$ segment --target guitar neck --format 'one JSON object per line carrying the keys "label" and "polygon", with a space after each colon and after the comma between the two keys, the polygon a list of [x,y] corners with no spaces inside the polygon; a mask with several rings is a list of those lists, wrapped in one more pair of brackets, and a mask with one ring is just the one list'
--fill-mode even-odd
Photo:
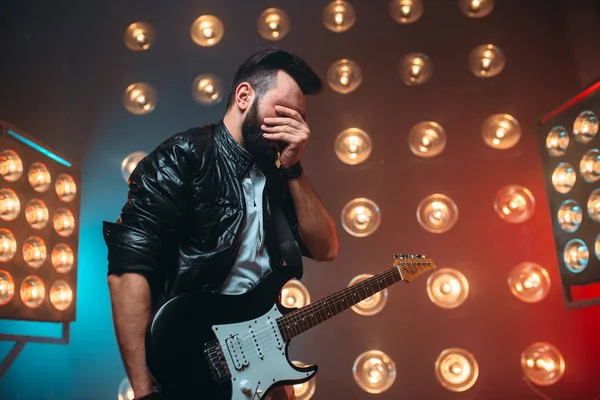
{"label": "guitar neck", "polygon": [[284,315],[277,320],[279,328],[283,335],[285,340],[289,340],[298,335],[340,313],[403,279],[399,267],[395,266],[390,269],[324,298],[321,300]]}

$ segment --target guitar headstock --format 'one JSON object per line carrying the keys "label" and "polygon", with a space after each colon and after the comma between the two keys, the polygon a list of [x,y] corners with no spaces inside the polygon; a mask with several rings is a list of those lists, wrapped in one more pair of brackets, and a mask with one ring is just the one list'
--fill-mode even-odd
{"label": "guitar headstock", "polygon": [[396,254],[394,257],[394,264],[398,269],[404,281],[409,283],[420,275],[426,272],[437,268],[433,260],[423,255],[401,254]]}

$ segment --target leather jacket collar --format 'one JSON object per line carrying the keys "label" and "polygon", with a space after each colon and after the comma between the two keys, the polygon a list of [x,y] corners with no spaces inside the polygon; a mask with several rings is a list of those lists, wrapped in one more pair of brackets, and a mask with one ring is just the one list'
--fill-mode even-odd
{"label": "leather jacket collar", "polygon": [[250,169],[254,166],[255,162],[253,156],[236,141],[228,130],[223,121],[223,119],[216,124],[214,135],[215,140],[218,144],[225,152],[227,156],[231,157],[234,162],[236,171],[238,178],[242,179],[248,174]]}

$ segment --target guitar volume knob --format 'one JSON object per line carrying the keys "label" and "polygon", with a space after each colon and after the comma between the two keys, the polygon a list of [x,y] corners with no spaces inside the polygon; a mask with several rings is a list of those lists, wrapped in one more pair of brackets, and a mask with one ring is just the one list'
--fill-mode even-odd
{"label": "guitar volume knob", "polygon": [[246,380],[248,379],[243,379],[240,383],[240,390],[244,393],[249,393],[252,391],[252,387],[250,381]]}

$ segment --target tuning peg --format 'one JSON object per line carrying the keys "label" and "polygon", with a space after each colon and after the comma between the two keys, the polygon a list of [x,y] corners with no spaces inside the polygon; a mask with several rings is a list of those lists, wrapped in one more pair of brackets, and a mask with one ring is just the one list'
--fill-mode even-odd
{"label": "tuning peg", "polygon": [[403,254],[395,254],[394,258],[397,259],[401,259],[405,258],[405,255]]}

